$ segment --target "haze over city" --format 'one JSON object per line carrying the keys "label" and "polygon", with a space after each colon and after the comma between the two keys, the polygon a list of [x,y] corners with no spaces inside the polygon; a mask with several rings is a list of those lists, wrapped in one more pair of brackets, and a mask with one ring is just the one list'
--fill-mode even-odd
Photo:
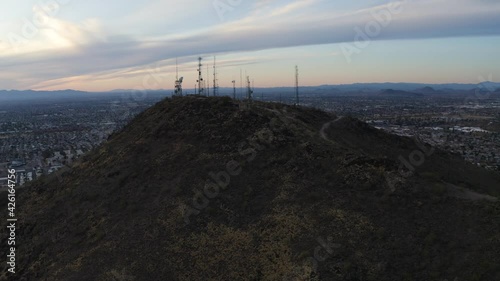
{"label": "haze over city", "polygon": [[292,86],[294,82],[294,65],[300,65],[301,86],[378,82],[457,83],[499,82],[500,62],[498,51],[500,44],[500,5],[499,1],[475,0],[376,1],[276,0],[242,1],[151,0],[143,1],[94,1],[49,0],[17,3],[1,2],[0,7],[0,89],[24,89],[47,90],[73,89],[88,91],[103,91],[144,87],[144,77],[155,72],[156,80],[145,85],[152,89],[172,89],[175,78],[175,61],[178,57],[180,76],[184,76],[185,87],[193,87],[196,82],[197,57],[203,57],[204,68],[209,67],[212,74],[213,55],[217,57],[219,87],[230,87],[232,79],[239,81],[241,71],[250,75],[258,87]]}

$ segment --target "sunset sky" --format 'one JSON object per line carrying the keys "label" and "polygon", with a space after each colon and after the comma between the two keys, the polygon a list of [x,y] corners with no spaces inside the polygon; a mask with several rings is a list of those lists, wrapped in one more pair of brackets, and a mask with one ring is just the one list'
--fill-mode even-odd
{"label": "sunset sky", "polygon": [[477,83],[488,80],[500,83],[500,0],[418,0],[396,1],[372,0],[363,1],[341,0],[337,1],[327,0],[156,0],[134,1],[127,0],[87,1],[66,0],[0,1],[0,89],[26,89],[47,90],[70,89],[93,91],[140,88],[157,89],[172,89],[175,78],[175,62],[178,57],[179,76],[184,76],[184,88],[193,88],[196,82],[197,56],[204,57],[203,75],[207,77],[207,65],[212,79],[213,56],[217,56],[219,86],[232,87],[232,80],[240,81],[240,72],[249,75],[257,87],[292,86],[294,82],[294,66],[299,65],[301,85],[342,84],[372,82]]}

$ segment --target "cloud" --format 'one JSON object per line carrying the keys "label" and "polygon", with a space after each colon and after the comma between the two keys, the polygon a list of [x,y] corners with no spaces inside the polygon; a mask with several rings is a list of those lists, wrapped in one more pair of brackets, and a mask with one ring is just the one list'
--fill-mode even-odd
{"label": "cloud", "polygon": [[[95,19],[87,19],[79,23],[74,23],[51,17],[47,17],[43,22],[24,21],[22,27],[19,32],[10,32],[6,35],[6,39],[0,42],[0,58],[11,57],[15,58],[26,55],[32,55],[36,56],[41,53],[53,53],[58,52],[62,49],[75,49],[81,46],[96,44],[106,42],[107,36],[104,31],[100,22]],[[34,7],[35,11],[40,8]]]}
{"label": "cloud", "polygon": [[[260,14],[252,13],[240,20],[214,26],[199,32],[182,34],[173,34],[159,38],[139,38],[115,36],[106,32],[97,20],[87,20],[77,24],[54,19],[49,26],[41,29],[38,41],[32,42],[22,55],[9,54],[2,57],[0,68],[18,77],[24,77],[20,86],[27,81],[37,81],[41,83],[52,80],[60,80],[106,72],[115,72],[131,69],[175,57],[186,57],[205,54],[228,53],[295,46],[352,42],[355,37],[354,27],[364,28],[368,22],[373,21],[373,12],[387,9],[387,4],[344,14],[333,14],[330,10],[324,11],[321,5],[314,6],[315,1],[302,0],[281,6]],[[477,36],[500,35],[500,3],[495,1],[459,0],[408,0],[403,2],[400,13],[391,15],[392,21],[374,40],[437,38],[459,36]],[[261,0],[255,6],[271,5],[272,0]],[[0,42],[0,50],[4,50],[6,46],[5,42]],[[308,6],[307,13],[296,13],[301,11]],[[52,42],[47,48],[46,42]]]}
{"label": "cloud", "polygon": [[296,1],[282,7],[276,10],[271,13],[271,16],[280,16],[291,13],[292,12],[305,7],[312,5],[316,2],[318,2],[315,0],[299,0],[301,1]]}

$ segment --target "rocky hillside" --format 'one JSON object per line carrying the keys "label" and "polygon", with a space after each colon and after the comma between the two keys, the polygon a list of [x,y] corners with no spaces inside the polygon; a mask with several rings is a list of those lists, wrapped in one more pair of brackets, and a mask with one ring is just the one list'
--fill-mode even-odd
{"label": "rocky hillside", "polygon": [[[410,139],[389,135],[352,118],[338,116],[313,109],[258,102],[249,105],[226,98],[210,98],[192,96],[165,100],[141,114],[126,127],[70,168],[32,183],[18,193],[17,280],[357,280],[500,280],[500,203],[496,200],[500,193],[500,175],[467,164],[458,158]],[[7,233],[2,231],[2,245],[7,245]],[[8,278],[4,261],[1,280]],[[5,207],[7,198],[5,194],[0,197]]]}

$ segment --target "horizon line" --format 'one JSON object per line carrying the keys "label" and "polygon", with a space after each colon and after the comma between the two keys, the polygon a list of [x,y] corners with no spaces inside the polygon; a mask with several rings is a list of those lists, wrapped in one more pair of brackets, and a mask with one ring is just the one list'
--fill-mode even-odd
{"label": "horizon line", "polygon": [[[322,87],[328,86],[333,87],[359,85],[371,85],[394,84],[405,84],[412,85],[410,84],[433,86],[455,85],[468,86],[475,86],[487,83],[498,84],[500,87],[500,82],[490,81],[485,81],[481,82],[473,83],[449,82],[437,83],[413,82],[362,82],[339,84],[325,84],[313,85],[299,86],[299,88],[303,88]],[[122,89],[116,88],[116,89],[96,91],[92,91],[73,89],[67,89],[47,90],[25,89],[0,89],[0,91],[20,91],[47,92],[70,91],[92,93],[105,93],[125,91],[173,91],[174,88],[143,89]],[[290,88],[294,89],[296,86],[270,86],[268,87],[252,87],[255,89],[265,89]],[[218,87],[221,89],[232,89],[233,87],[228,86],[226,87]],[[196,88],[182,88],[185,89],[189,89],[191,90]],[[241,87],[237,87],[238,89]]]}

